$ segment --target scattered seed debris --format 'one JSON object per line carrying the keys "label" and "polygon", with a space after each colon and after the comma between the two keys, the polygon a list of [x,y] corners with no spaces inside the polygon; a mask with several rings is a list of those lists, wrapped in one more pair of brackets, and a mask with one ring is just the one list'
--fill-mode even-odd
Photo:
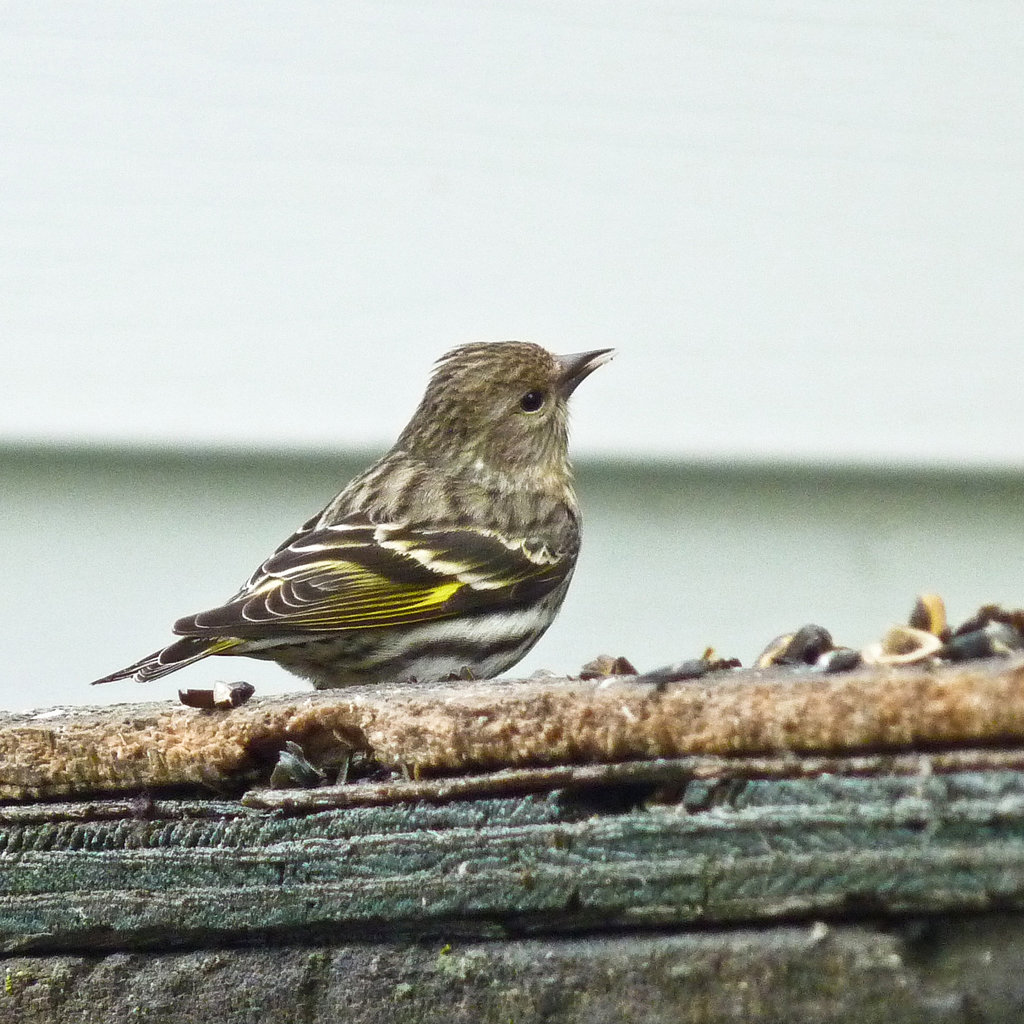
{"label": "scattered seed debris", "polygon": [[670,683],[699,679],[711,673],[726,671],[742,667],[738,658],[722,659],[716,657],[714,649],[709,647],[701,657],[689,659],[658,668],[636,676],[636,682],[653,686],[659,689]]}
{"label": "scattered seed debris", "polygon": [[580,680],[586,680],[626,675],[637,675],[638,671],[626,657],[616,657],[602,654],[590,661],[582,667],[579,676]]}
{"label": "scattered seed debris", "polygon": [[[954,630],[949,626],[943,597],[927,592],[917,598],[906,624],[891,626],[877,642],[860,649],[836,644],[829,630],[817,624],[808,624],[774,638],[755,659],[754,666],[761,669],[777,668],[828,673],[847,672],[867,664],[893,667],[1007,656],[1024,652],[1024,609],[1006,610],[995,604],[986,605]],[[742,667],[738,659],[717,659],[709,647],[701,657],[688,659],[638,674],[632,663],[624,657],[601,655],[584,665],[580,674],[582,680],[603,679],[626,675],[635,675],[637,682],[662,686],[668,683],[704,678],[709,673]]]}
{"label": "scattered seed debris", "polygon": [[212,689],[187,689],[178,691],[180,704],[203,710],[230,710],[247,702],[255,692],[255,687],[246,681],[227,682],[217,681]]}

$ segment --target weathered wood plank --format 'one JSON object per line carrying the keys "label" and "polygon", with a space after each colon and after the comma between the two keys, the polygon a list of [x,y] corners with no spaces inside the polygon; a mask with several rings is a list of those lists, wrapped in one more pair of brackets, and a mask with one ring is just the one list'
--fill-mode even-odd
{"label": "weathered wood plank", "polygon": [[493,942],[466,942],[444,938],[422,943],[337,943],[191,952],[7,958],[1,965],[0,1021],[22,1024],[104,1024],[142,1019],[174,1024],[215,1021],[221,1024],[374,1024],[529,1024],[754,1024],[794,1020],[806,1024],[951,1024],[1019,1021],[1024,1007],[1019,968],[1024,956],[1024,915],[991,914],[971,917],[939,918],[905,927],[825,924],[727,929],[684,935],[573,938],[551,937]]}
{"label": "weathered wood plank", "polygon": [[[0,948],[6,970],[0,1021],[120,1021],[148,1015],[164,1020],[424,1021],[746,1021],[788,1019],[871,1022],[1017,1019],[1024,922],[1024,662],[1003,661],[958,668],[869,672],[833,678],[794,673],[742,673],[660,689],[630,682],[539,681],[426,688],[401,687],[263,700],[226,714],[158,705],[10,717],[0,724],[0,786],[8,797],[72,793],[88,799],[0,805]],[[351,745],[382,764],[464,774],[283,791],[262,789],[276,753],[291,738],[313,758],[331,758]],[[199,800],[189,783],[214,786],[220,795]],[[885,920],[884,931],[852,922]]]}
{"label": "weathered wood plank", "polygon": [[[854,776],[925,775],[959,772],[1024,771],[1024,747],[1006,748],[972,748],[845,756],[814,756],[789,753],[759,757],[730,757],[706,755],[595,765],[563,765],[539,768],[504,769],[471,775],[414,780],[395,778],[379,783],[364,781],[355,784],[296,789],[272,789],[257,787],[242,794],[241,801],[245,807],[282,810],[295,813],[346,807],[373,806],[424,800],[435,802],[496,795],[545,792],[560,788],[583,789],[666,786],[676,790],[686,781],[705,780],[713,789],[731,780],[809,778],[824,775]],[[691,804],[700,798],[700,787],[689,786],[686,793]],[[30,805],[20,808],[19,814],[34,814]]]}
{"label": "weathered wood plank", "polygon": [[0,799],[46,798],[189,784],[236,788],[263,776],[286,739],[299,742],[314,760],[358,749],[388,767],[411,766],[417,774],[452,774],[505,767],[599,763],[695,754],[746,755],[786,752],[830,754],[963,744],[1024,742],[1024,660],[1018,657],[994,662],[897,670],[876,668],[840,675],[749,670],[659,688],[622,679],[597,682],[570,680],[495,681],[434,687],[380,686],[260,699],[228,712],[205,712],[170,704],[133,705],[0,716]]}
{"label": "weathered wood plank", "polygon": [[910,777],[734,780],[715,795],[704,782],[680,779],[680,802],[664,804],[657,789],[580,792],[323,811],[290,815],[224,803],[223,817],[191,817],[171,801],[140,810],[143,815],[70,820],[56,808],[52,820],[0,821],[0,943],[7,951],[191,946],[258,937],[357,937],[405,934],[486,936],[601,928],[713,923],[798,916],[916,913],[1024,905],[1024,773],[1004,771]]}

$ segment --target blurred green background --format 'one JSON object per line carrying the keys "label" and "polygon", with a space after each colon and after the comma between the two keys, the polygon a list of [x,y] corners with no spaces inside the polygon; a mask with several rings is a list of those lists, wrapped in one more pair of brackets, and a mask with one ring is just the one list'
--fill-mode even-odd
{"label": "blurred green background", "polygon": [[[577,477],[585,524],[584,552],[562,614],[515,674],[543,668],[571,673],[599,652],[628,656],[641,670],[700,653],[708,645],[748,663],[775,634],[813,620],[831,629],[839,642],[858,646],[874,640],[889,623],[904,620],[919,589],[942,593],[954,618],[964,618],[981,603],[996,600],[1019,605],[1024,594],[1024,478],[1014,473],[676,465],[588,459],[579,463]],[[0,701],[6,708],[173,697],[178,687],[205,686],[217,679],[250,679],[266,694],[305,686],[274,666],[245,659],[211,659],[146,686],[124,682],[91,689],[84,684],[164,644],[174,619],[226,599],[266,555],[372,457],[84,449],[0,448],[5,556],[0,594],[5,654]]]}

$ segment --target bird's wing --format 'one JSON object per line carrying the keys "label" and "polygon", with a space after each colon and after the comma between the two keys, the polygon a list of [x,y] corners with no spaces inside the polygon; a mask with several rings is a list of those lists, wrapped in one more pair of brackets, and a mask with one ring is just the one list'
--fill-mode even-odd
{"label": "bird's wing", "polygon": [[575,547],[555,551],[539,538],[513,539],[473,528],[374,523],[349,519],[342,523],[297,534],[269,558],[235,597],[220,607],[178,620],[173,631],[183,636],[257,639],[285,635],[327,633],[373,627],[402,625],[530,603],[562,584],[573,570]]}

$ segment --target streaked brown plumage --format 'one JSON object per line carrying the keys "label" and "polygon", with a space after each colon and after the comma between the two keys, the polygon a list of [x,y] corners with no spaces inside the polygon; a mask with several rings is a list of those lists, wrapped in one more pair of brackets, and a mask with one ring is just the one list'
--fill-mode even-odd
{"label": "streaked brown plumage", "polygon": [[505,342],[464,345],[441,357],[418,409],[390,451],[355,479],[268,558],[233,597],[220,607],[180,619],[173,628],[182,639],[97,682],[133,677],[143,680],[159,677],[214,653],[271,659],[322,688],[392,678],[435,680],[461,673],[487,679],[511,666],[529,650],[554,618],[570,582],[580,545],[580,520],[568,459],[567,402],[577,384],[612,356],[611,349],[556,357],[533,343]]}

